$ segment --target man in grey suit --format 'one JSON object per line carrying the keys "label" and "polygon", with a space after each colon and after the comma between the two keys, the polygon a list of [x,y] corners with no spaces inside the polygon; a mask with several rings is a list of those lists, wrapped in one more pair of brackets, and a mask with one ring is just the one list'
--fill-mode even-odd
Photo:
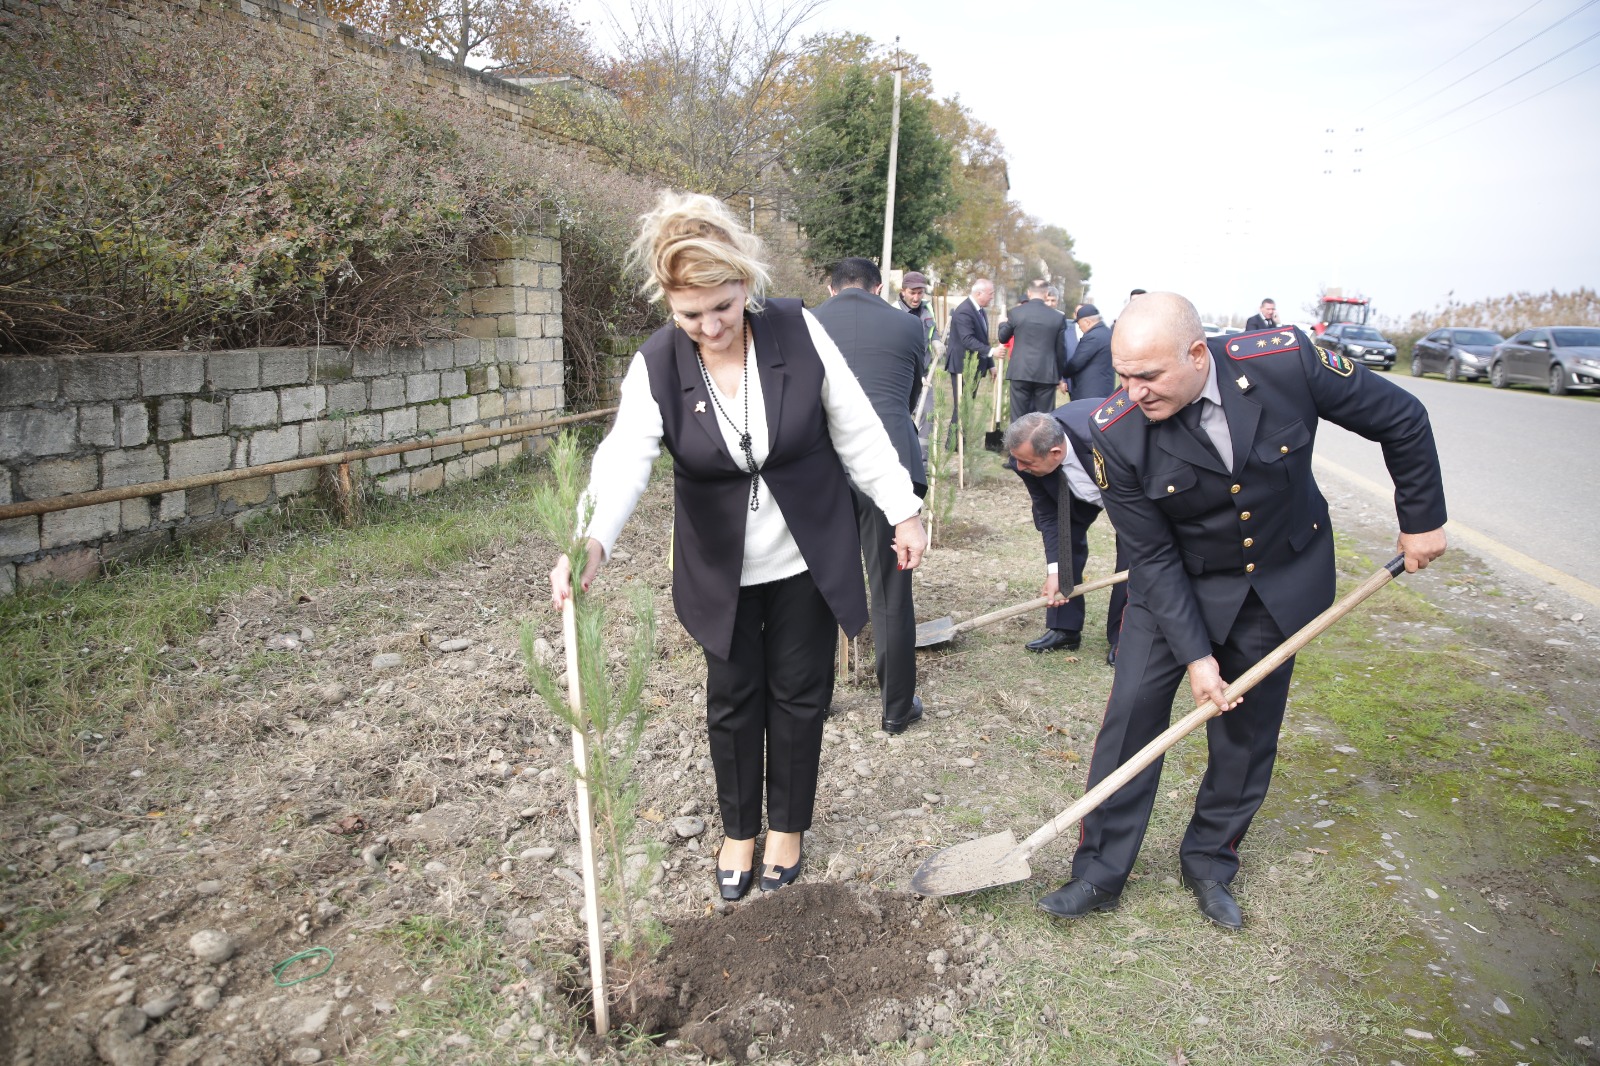
{"label": "man in grey suit", "polygon": [[[871,260],[855,257],[842,260],[834,269],[829,287],[832,297],[813,312],[839,348],[883,424],[919,496],[925,493],[927,479],[912,413],[920,387],[927,344],[921,320],[880,299],[881,273]],[[923,716],[922,702],[916,697],[915,624],[910,570],[899,570],[892,544],[894,529],[868,497],[853,489],[870,594],[870,613],[882,701],[882,729],[891,734],[901,733]]]}
{"label": "man in grey suit", "polygon": [[1055,406],[1057,389],[1063,379],[1067,358],[1063,330],[1065,318],[1062,313],[1048,306],[1044,300],[1050,285],[1038,279],[1027,288],[1028,301],[1008,312],[1008,317],[999,326],[999,340],[1003,344],[1014,339],[1008,372],[1011,419],[1031,412],[1050,412]]}

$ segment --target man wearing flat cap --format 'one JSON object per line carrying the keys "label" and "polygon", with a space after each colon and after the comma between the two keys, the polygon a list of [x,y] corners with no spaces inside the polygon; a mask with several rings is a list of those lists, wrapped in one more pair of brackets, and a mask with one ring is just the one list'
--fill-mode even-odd
{"label": "man wearing flat cap", "polygon": [[1083,304],[1076,311],[1076,322],[1081,334],[1075,350],[1067,360],[1064,376],[1069,385],[1072,398],[1109,396],[1117,388],[1111,353],[1111,330],[1105,325],[1097,308],[1091,304]]}

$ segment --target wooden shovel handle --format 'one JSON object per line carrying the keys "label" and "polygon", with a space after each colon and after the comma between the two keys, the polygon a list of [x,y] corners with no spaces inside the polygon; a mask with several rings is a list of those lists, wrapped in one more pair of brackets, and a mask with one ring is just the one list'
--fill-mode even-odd
{"label": "wooden shovel handle", "polygon": [[[957,624],[951,628],[948,635],[953,636],[961,632],[1025,614],[1048,605],[1048,598],[1041,596],[1029,601],[993,611]],[[1065,594],[1068,599],[1126,581],[1130,572],[1124,570],[1109,576],[1085,582],[1073,588]]]}
{"label": "wooden shovel handle", "polygon": [[[1027,859],[1039,848],[1053,840],[1092,811],[1185,736],[1220,712],[1214,703],[1208,700],[1162,733],[1073,804],[1020,843],[1003,861],[1009,862],[1016,858]],[[1229,702],[1253,688],[1265,677],[1404,570],[1404,554],[1393,558],[1350,593],[1328,608],[1230,684],[1224,692]]]}

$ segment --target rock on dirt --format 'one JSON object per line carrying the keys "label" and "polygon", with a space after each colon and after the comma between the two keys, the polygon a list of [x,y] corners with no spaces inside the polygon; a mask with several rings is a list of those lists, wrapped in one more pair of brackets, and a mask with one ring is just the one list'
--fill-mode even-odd
{"label": "rock on dirt", "polygon": [[234,939],[226,933],[215,930],[202,930],[192,935],[188,942],[189,949],[201,962],[213,965],[221,964],[232,958],[238,948]]}

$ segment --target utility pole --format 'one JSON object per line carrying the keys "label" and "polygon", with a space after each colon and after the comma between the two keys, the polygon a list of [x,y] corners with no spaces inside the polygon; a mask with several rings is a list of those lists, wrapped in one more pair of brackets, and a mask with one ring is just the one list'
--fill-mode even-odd
{"label": "utility pole", "polygon": [[[897,35],[896,40],[896,59],[897,65],[894,69],[894,89],[887,178],[887,190],[883,241],[880,268],[885,274],[890,268],[891,262],[897,170],[898,138],[900,119],[903,66],[899,65],[900,61]],[[886,285],[882,294],[887,303],[892,298]]]}

